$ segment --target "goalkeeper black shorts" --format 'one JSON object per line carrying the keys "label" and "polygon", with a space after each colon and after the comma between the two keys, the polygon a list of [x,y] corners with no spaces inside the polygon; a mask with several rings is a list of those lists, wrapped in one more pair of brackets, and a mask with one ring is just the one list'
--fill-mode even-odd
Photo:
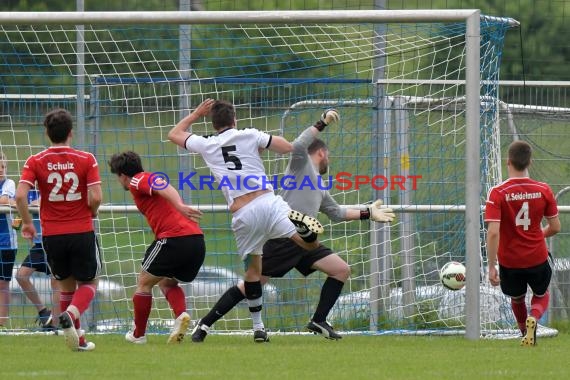
{"label": "goalkeeper black shorts", "polygon": [[272,277],[282,277],[287,273],[294,268],[305,277],[316,271],[310,267],[317,261],[334,253],[331,249],[321,244],[316,249],[309,251],[302,248],[292,240],[287,238],[280,238],[278,239],[272,239],[266,242],[263,247],[262,266],[262,275]]}

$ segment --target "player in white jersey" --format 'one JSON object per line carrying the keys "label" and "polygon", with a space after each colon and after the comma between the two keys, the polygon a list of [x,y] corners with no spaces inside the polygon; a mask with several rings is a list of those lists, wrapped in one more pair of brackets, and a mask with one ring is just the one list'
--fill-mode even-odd
{"label": "player in white jersey", "polygon": [[[283,154],[291,152],[293,148],[292,144],[282,137],[270,135],[255,129],[236,130],[236,110],[230,102],[206,99],[190,114],[181,120],[168,134],[169,139],[174,143],[190,151],[201,154],[217,181],[227,201],[232,216],[232,229],[235,235],[238,251],[246,267],[244,278],[245,295],[253,321],[254,341],[260,343],[269,341],[261,316],[262,305],[261,266],[262,247],[267,240],[275,238],[289,238],[308,250],[318,247],[318,241],[306,242],[296,231],[296,227],[288,217],[291,209],[281,197],[274,194],[271,184],[267,183],[265,170],[260,155],[261,150],[266,149]],[[213,136],[203,137],[187,132],[188,128],[199,119],[210,114],[213,126],[217,133]],[[303,217],[295,221],[301,229],[307,229],[315,233],[322,233],[322,227],[316,219],[299,214]]]}
{"label": "player in white jersey", "polygon": [[[307,329],[328,339],[338,340],[342,338],[325,319],[337,300],[350,274],[350,266],[330,248],[320,244],[317,249],[306,250],[293,243],[288,239],[270,239],[263,247],[261,283],[265,284],[271,278],[280,278],[295,268],[305,278],[315,271],[326,273],[327,277],[322,287],[315,313],[307,325]],[[307,186],[287,190],[282,188],[279,193],[293,209],[306,215],[316,216],[320,210],[333,221],[370,220],[377,222],[389,223],[396,217],[391,208],[379,208],[382,203],[379,199],[368,207],[349,208],[341,207],[327,190],[317,189]],[[314,184],[319,176],[328,172],[329,152],[325,143],[316,137],[327,127],[340,119],[337,109],[329,109],[322,114],[320,119],[312,126],[308,127],[292,144],[294,148],[283,178],[292,178],[295,183],[301,183],[307,178]],[[204,341],[211,326],[245,298],[243,284],[241,282],[226,291],[207,314],[197,322],[192,334],[192,341],[198,343]]]}

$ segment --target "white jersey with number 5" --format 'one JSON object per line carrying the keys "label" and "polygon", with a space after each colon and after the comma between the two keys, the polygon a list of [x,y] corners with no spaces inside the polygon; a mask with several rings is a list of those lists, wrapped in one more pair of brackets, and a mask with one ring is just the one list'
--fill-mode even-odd
{"label": "white jersey with number 5", "polygon": [[235,198],[254,191],[266,189],[273,190],[271,184],[267,179],[262,160],[259,154],[259,148],[268,148],[271,143],[271,136],[264,132],[251,128],[240,130],[233,128],[222,131],[218,134],[204,137],[193,134],[189,136],[185,142],[185,148],[189,151],[199,153],[206,162],[218,183],[217,187],[222,191],[229,206],[231,206]]}

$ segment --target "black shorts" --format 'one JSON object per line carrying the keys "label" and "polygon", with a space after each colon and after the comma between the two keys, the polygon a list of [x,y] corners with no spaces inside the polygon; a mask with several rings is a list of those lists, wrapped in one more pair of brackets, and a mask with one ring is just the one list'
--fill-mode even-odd
{"label": "black shorts", "polygon": [[95,279],[99,273],[101,265],[99,246],[97,240],[93,231],[81,233],[54,235],[42,237],[43,245],[52,274],[58,280],[63,280],[71,276],[80,281],[91,281]]}
{"label": "black shorts", "polygon": [[172,278],[182,282],[191,282],[196,276],[204,261],[205,255],[205,243],[203,235],[189,235],[187,236],[164,238],[159,240],[155,240],[147,249],[142,263],[142,269],[154,276],[161,277]]}
{"label": "black shorts", "polygon": [[49,266],[47,262],[47,258],[41,243],[37,243],[32,247],[31,247],[28,255],[24,259],[21,266],[26,267],[32,268],[38,272],[44,273],[49,276],[51,273]]}
{"label": "black shorts", "polygon": [[17,251],[16,249],[0,249],[0,280],[5,281],[11,281],[12,277],[13,269]]}
{"label": "black shorts", "polygon": [[294,268],[306,277],[316,270],[311,268],[316,261],[334,253],[331,249],[321,244],[319,247],[314,250],[308,251],[302,248],[289,238],[269,239],[263,246],[262,266],[262,275],[270,277],[282,277],[287,273]]}
{"label": "black shorts", "polygon": [[499,268],[500,282],[502,292],[506,295],[512,297],[519,297],[525,295],[527,291],[527,284],[531,289],[534,294],[541,295],[545,294],[548,289],[552,275],[552,270],[548,261],[544,262],[544,263],[534,267],[528,268],[507,268],[500,266]]}

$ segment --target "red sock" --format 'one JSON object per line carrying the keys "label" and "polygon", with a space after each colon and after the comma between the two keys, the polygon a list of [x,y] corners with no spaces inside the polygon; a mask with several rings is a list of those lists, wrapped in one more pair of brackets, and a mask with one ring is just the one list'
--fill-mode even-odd
{"label": "red sock", "polygon": [[152,303],[152,294],[144,292],[137,292],[133,295],[134,313],[134,317],[135,329],[133,335],[137,338],[145,335],[148,319],[151,311]]}
{"label": "red sock", "polygon": [[[85,346],[86,344],[86,339],[84,334],[80,334],[82,335],[79,335],[79,344],[81,346]],[[79,334],[79,330],[78,333]]]}
{"label": "red sock", "polygon": [[[60,294],[60,309],[62,312],[67,310],[68,307],[72,304],[72,300],[74,296],[75,292],[69,292],[61,291]],[[73,319],[74,323],[74,327],[79,330],[80,324],[79,319],[75,319],[73,313],[70,313],[70,315]]]}
{"label": "red sock", "polygon": [[71,292],[61,291],[60,294],[60,299],[59,304],[60,302],[60,308],[61,312],[66,311],[67,307],[71,304],[72,299],[75,292]]}
{"label": "red sock", "polygon": [[537,320],[541,318],[545,311],[547,310],[549,302],[549,293],[548,291],[543,295],[541,296],[533,295],[531,299],[531,315],[537,319]]}
{"label": "red sock", "polygon": [[177,318],[181,313],[186,312],[186,301],[184,291],[177,285],[169,288],[164,294],[170,306],[174,313],[174,317]]}
{"label": "red sock", "polygon": [[92,284],[82,284],[76,290],[72,300],[71,304],[76,307],[81,316],[89,306],[89,305],[95,296],[96,292],[96,285]]}
{"label": "red sock", "polygon": [[511,304],[513,312],[519,328],[523,333],[526,329],[526,319],[528,315],[526,305],[524,298],[522,298],[517,300],[511,299]]}

